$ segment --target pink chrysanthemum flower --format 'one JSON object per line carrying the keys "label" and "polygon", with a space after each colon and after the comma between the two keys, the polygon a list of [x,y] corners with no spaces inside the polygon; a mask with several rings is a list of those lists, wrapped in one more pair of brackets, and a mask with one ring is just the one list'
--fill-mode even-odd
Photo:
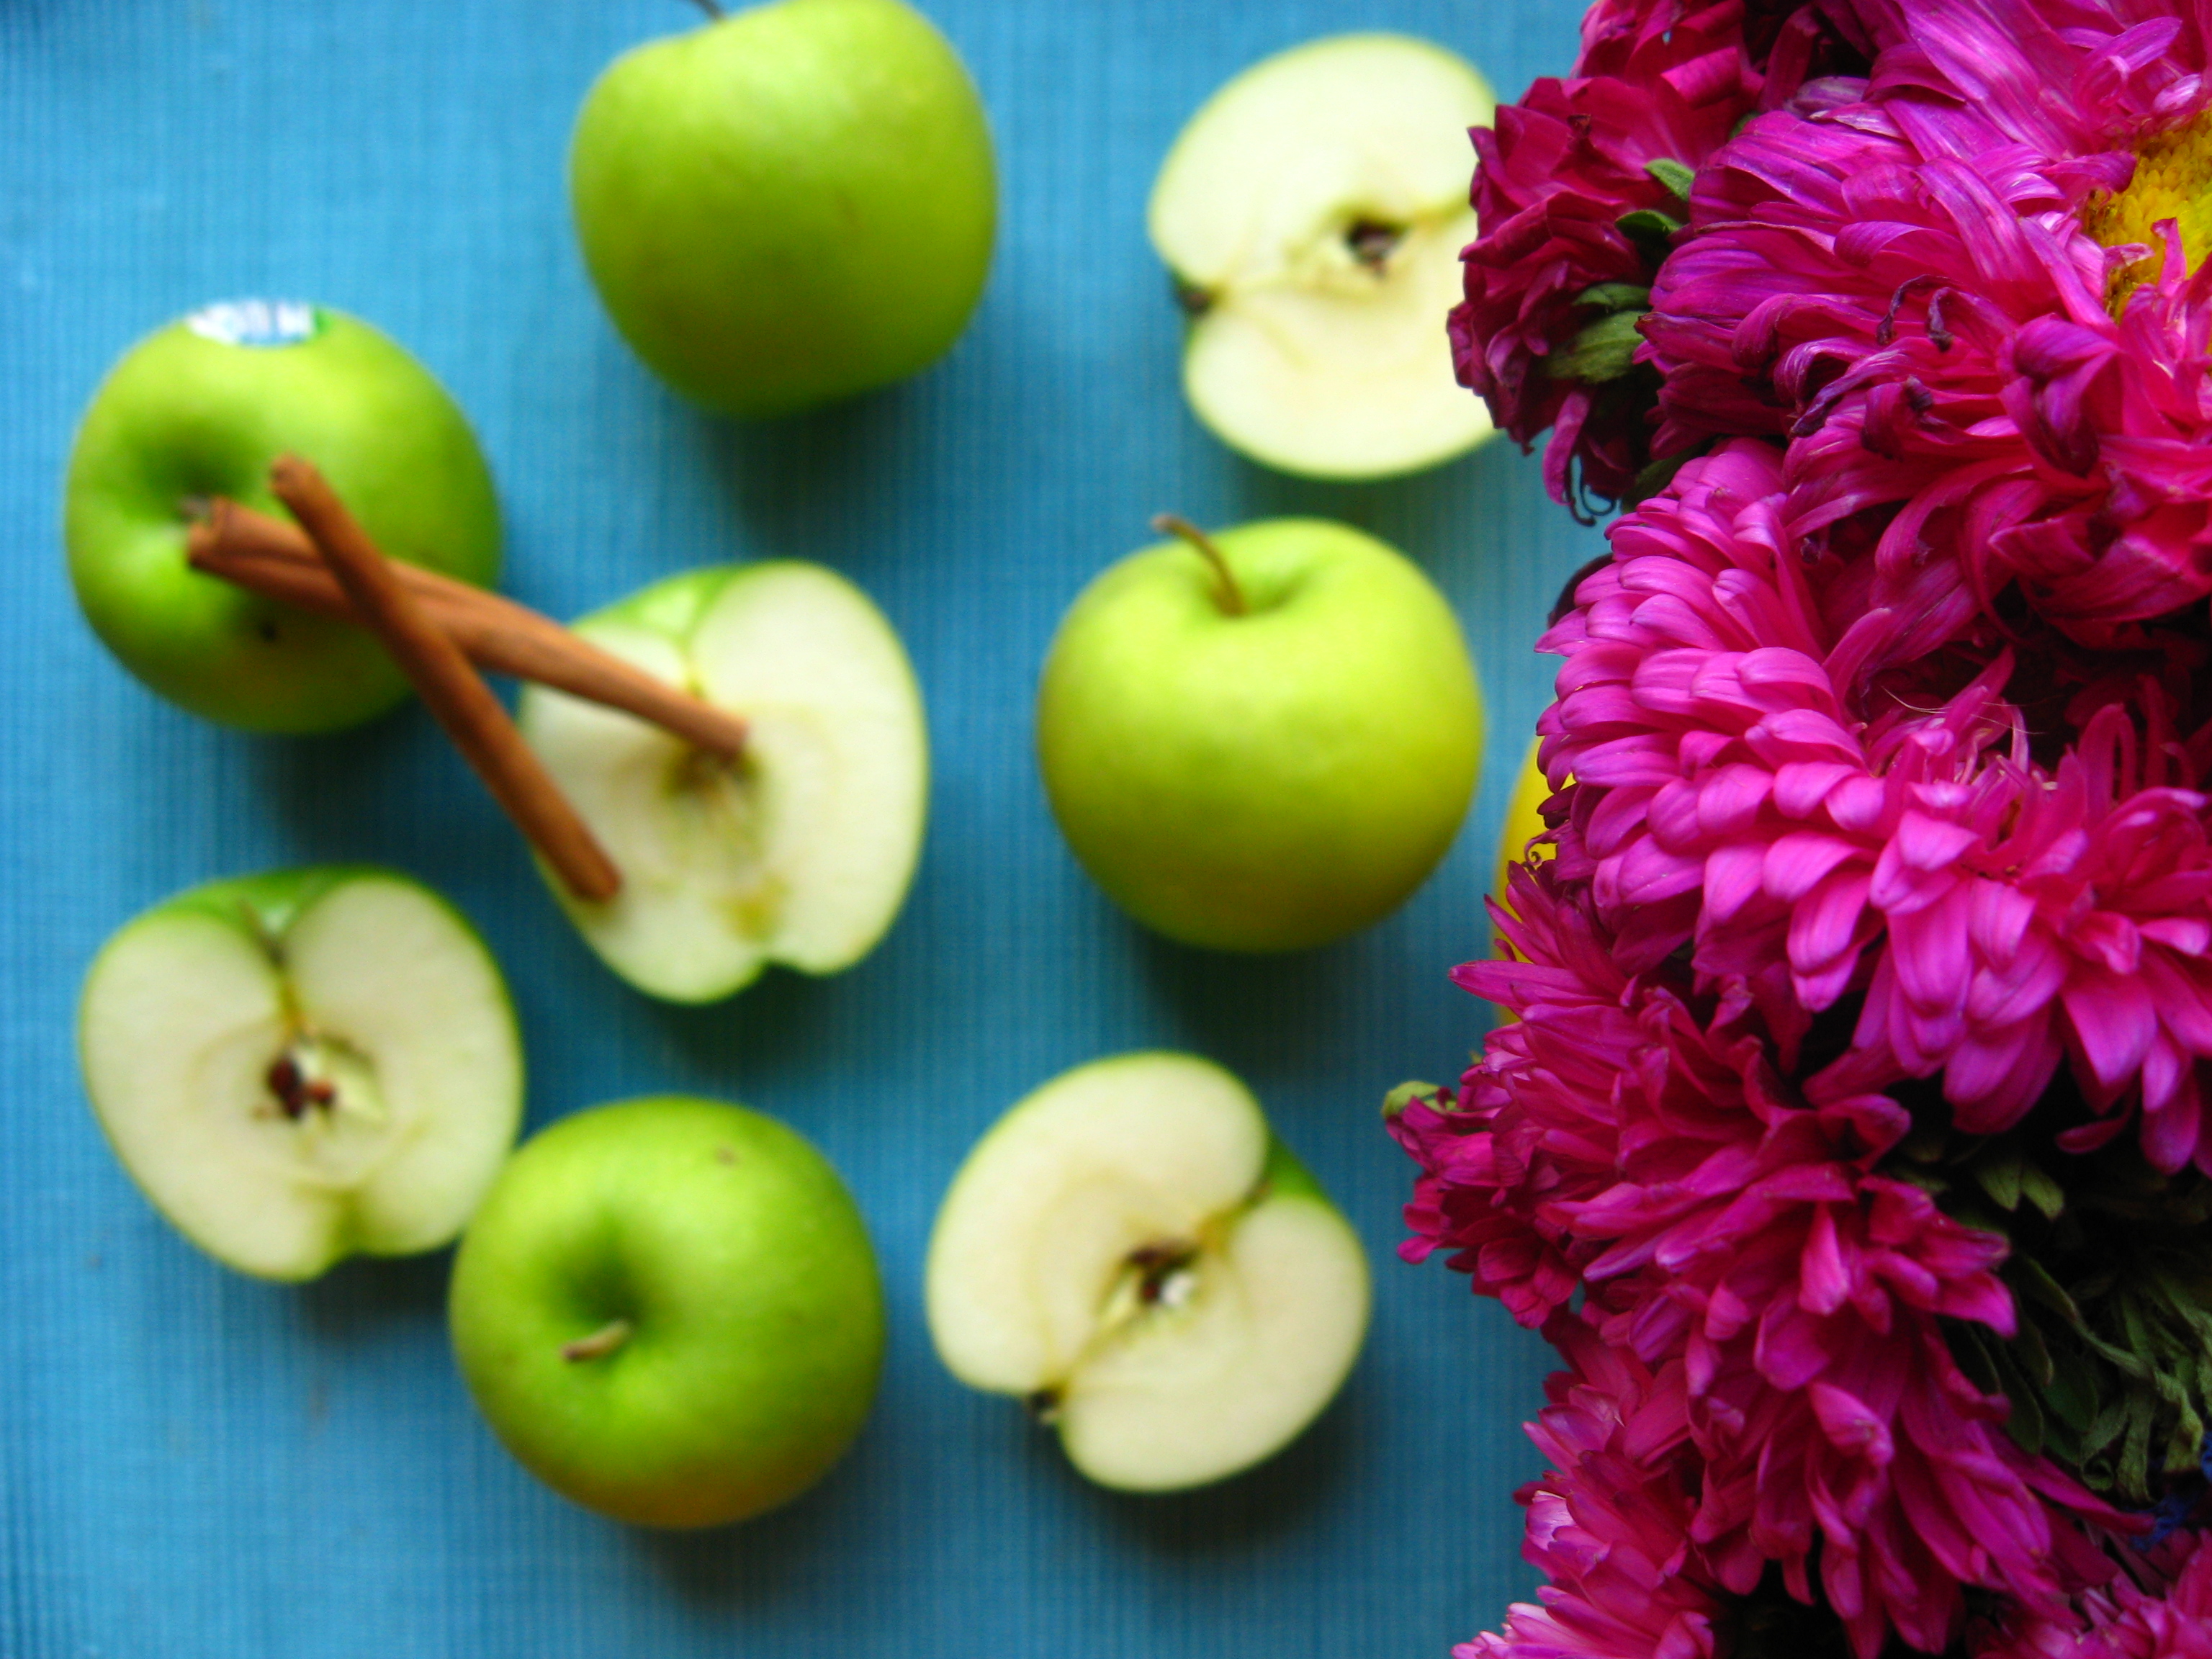
{"label": "pink chrysanthemum flower", "polygon": [[1775,1561],[1791,1595],[1810,1603],[1815,1581],[1864,1659],[1874,1659],[1893,1630],[1911,1644],[1938,1651],[1963,1624],[1962,1585],[1979,1585],[2048,1609],[2096,1576],[2102,1564],[2058,1509],[2114,1519],[2057,1468],[2020,1452],[2002,1431],[2006,1403],[1974,1388],[1949,1356],[1939,1322],[1968,1320],[2008,1337],[2015,1327],[2011,1297],[1994,1273],[2004,1243],[1948,1220],[1920,1188],[1870,1172],[1907,1125],[1903,1109],[1881,1095],[1809,1105],[1784,1084],[1758,1036],[1703,1024],[1664,975],[1623,975],[1600,929],[1543,874],[1522,871],[1498,921],[1516,960],[1471,964],[1455,976],[1518,1017],[1492,1037],[1451,1113],[1411,1103],[1395,1124],[1402,1144],[1425,1164],[1424,1190],[1407,1216],[1534,1323],[1579,1282],[1590,1287],[1589,1319],[1604,1337],[1656,1370],[1680,1364],[1688,1432],[1705,1471],[1687,1534],[1723,1587],[1747,1595]]}
{"label": "pink chrysanthemum flower", "polygon": [[1969,1633],[1969,1659],[2212,1659],[2212,1553],[2195,1534],[2184,1532],[2136,1568],[2146,1583],[2122,1577],[2106,1589],[2081,1596],[2077,1616],[2057,1620],[2026,1617],[2011,1609],[1984,1628]]}
{"label": "pink chrysanthemum flower", "polygon": [[1687,1534],[1699,1478],[1698,1459],[1689,1444],[1680,1365],[1656,1373],[1573,1316],[1562,1314],[1545,1328],[1569,1367],[1547,1382],[1548,1406],[1528,1431],[1552,1468],[1518,1495],[1528,1510],[1523,1556],[1547,1576],[1536,1604],[1513,1605],[1502,1630],[1455,1649],[1455,1659],[1711,1659],[1728,1648],[1716,1635],[1729,1600],[1706,1571]]}
{"label": "pink chrysanthemum flower", "polygon": [[[1614,527],[1614,560],[1582,581],[1574,606],[1541,643],[1565,657],[1541,755],[1568,810],[1556,836],[1559,879],[1585,881],[1626,969],[1642,969],[1686,945],[1705,984],[1753,1000],[1788,1066],[1808,1019],[1853,993],[1864,998],[1849,1054],[1808,1088],[1814,1097],[1845,1097],[1939,1073],[1962,1130],[1989,1133],[2020,1121],[2066,1060],[2100,1121],[2079,1125],[2075,1146],[2099,1144],[2141,1107],[2145,1150],[2160,1170],[2212,1160],[2203,1107],[2203,1065],[2212,1051],[2212,856],[2201,747],[2174,740],[2171,703],[2157,684],[2137,687],[2136,713],[2106,702],[2054,769],[2034,765],[2021,712],[2000,698],[2014,659],[1999,651],[1955,690],[1948,684],[1987,656],[1941,562],[1915,577],[1923,609],[1859,608],[1865,574],[1836,557],[1800,557],[1775,450],[1741,441],[1686,467],[1672,486]],[[1899,665],[1919,660],[1917,694]]]}
{"label": "pink chrysanthemum flower", "polygon": [[[1559,1434],[1532,1543],[1553,1587],[1474,1650],[1486,1659],[1728,1653],[1755,1597],[1792,1596],[1871,1659],[1890,1644],[1997,1659],[2211,1659],[2212,1577],[2188,1534],[2142,1557],[2114,1541],[2146,1529],[2089,1490],[2180,1525],[2203,1489],[2193,1461],[2212,1418],[2212,0],[1826,0],[1759,14],[1605,0],[1573,80],[1543,83],[1485,140],[1476,198],[1486,216],[1454,327],[1463,374],[1524,444],[1551,424],[1550,488],[1642,496],[1541,644],[1565,659],[1542,731],[1550,862],[1517,872],[1499,921],[1506,957],[1455,975],[1511,1013],[1451,1101],[1411,1103],[1393,1127],[1419,1166],[1407,1256],[1440,1249],[1524,1322],[1609,1347],[1616,1395],[1680,1401],[1667,1456],[1611,1478],[1622,1494],[1665,1474],[1671,1503],[1626,1518],[1574,1484],[1611,1427]],[[1671,1561],[1695,1618],[1587,1593],[1613,1534],[1631,1565]]]}
{"label": "pink chrysanthemum flower", "polygon": [[2130,1595],[2119,1613],[2085,1640],[2080,1659],[2212,1659],[2212,1548],[2197,1547],[2164,1596]]}
{"label": "pink chrysanthemum flower", "polygon": [[1473,132],[1480,161],[1472,196],[1481,232],[1465,252],[1465,298],[1449,321],[1461,381],[1487,399],[1497,423],[1526,448],[1550,428],[1543,472],[1553,498],[1567,503],[1577,488],[1607,500],[1624,495],[1650,458],[1649,419],[1656,385],[1632,361],[1642,343],[1635,331],[1657,262],[1682,214],[1689,178],[1747,114],[1792,89],[1831,50],[1814,16],[1794,3],[1747,19],[1744,0],[1601,0],[1586,18],[1582,55],[1571,77],[1538,80],[1519,103],[1500,107],[1495,127]]}
{"label": "pink chrysanthemum flower", "polygon": [[2212,219],[2198,204],[2212,176],[2212,100],[2203,20],[2188,0],[2087,0],[2053,9],[1962,0],[1863,0],[1856,8],[1881,49],[1867,80],[1826,82],[1794,106],[1760,116],[1700,170],[1682,243],[1658,275],[1644,330],[1664,380],[1662,449],[1715,434],[1791,437],[1792,520],[1805,532],[1870,511],[1895,515],[1883,532],[1883,569],[1899,573],[1934,556],[1957,561],[1985,605],[2012,588],[2060,629],[2099,649],[2138,644],[2143,625],[2212,594],[2212,563],[2202,549],[2212,526],[2212,280],[2185,270],[2212,246]]}

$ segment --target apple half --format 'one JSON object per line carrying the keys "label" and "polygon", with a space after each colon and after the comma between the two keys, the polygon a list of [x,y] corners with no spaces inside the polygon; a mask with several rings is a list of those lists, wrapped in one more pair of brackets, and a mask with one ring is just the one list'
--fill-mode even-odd
{"label": "apple half", "polygon": [[1057,1429],[1070,1461],[1091,1480],[1121,1490],[1166,1492],[1221,1480],[1269,1456],[1298,1435],[1337,1393],[1361,1347],[1370,1304],[1368,1265],[1356,1234],[1299,1162],[1274,1138],[1251,1094],[1221,1067],[1186,1054],[1139,1053],[1084,1065],[1048,1083],[1012,1109],[971,1152],[941,1205],[925,1268],[927,1321],[940,1359],[965,1384],[1018,1397]]}
{"label": "apple half", "polygon": [[920,695],[907,655],[889,622],[858,587],[823,566],[773,561],[703,569],[670,578],[573,625],[590,641],[748,721],[747,745],[734,761],[707,754],[635,718],[534,685],[524,690],[518,718],[522,732],[623,873],[621,893],[604,904],[579,900],[549,876],[549,884],[590,945],[617,975],[651,995],[685,1004],[713,1001],[745,987],[771,962],[819,975],[848,968],[872,950],[897,915],[919,855],[927,801],[927,737]]}
{"label": "apple half", "polygon": [[468,923],[427,887],[395,873],[367,866],[320,866],[213,883],[175,896],[125,926],[98,953],[83,987],[79,1024],[80,1055],[93,1109],[118,1159],[157,1209],[193,1243],[240,1272],[276,1280],[311,1279],[348,1255],[400,1255],[448,1243],[472,1214],[514,1142],[523,1115],[523,1062],[513,1010],[495,963]]}
{"label": "apple half", "polygon": [[1369,478],[1413,471],[1457,456],[1493,434],[1486,406],[1456,381],[1443,320],[1461,293],[1460,250],[1475,238],[1468,129],[1494,119],[1495,94],[1472,65],[1437,46],[1400,34],[1360,33],[1325,38],[1264,59],[1221,87],[1183,129],[1158,173],[1149,205],[1149,232],[1190,317],[1184,357],[1185,391],[1197,416],[1231,447],[1277,470],[1316,477]]}

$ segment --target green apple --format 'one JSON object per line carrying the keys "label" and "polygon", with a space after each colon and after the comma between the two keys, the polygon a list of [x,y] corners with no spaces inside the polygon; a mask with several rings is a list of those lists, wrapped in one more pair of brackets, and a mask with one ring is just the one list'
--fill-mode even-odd
{"label": "green apple", "polygon": [[514,1014],[496,964],[468,923],[428,889],[397,873],[363,866],[325,866],[217,882],[178,895],[127,924],[100,951],[84,983],[79,1019],[79,1052],[93,1109],[118,1158],[157,1209],[201,1249],[241,1272],[282,1281],[312,1279],[347,1255],[398,1255],[432,1249],[454,1238],[484,1194],[517,1134],[523,1105],[523,1066]]}
{"label": "green apple", "polygon": [[1082,593],[1062,622],[1044,666],[1037,707],[1037,750],[1051,805],[1076,855],[1105,890],[1142,922],[1185,943],[1244,951],[1299,949],[1338,938],[1386,915],[1419,885],[1449,847],[1468,804],[1482,754],[1483,705],[1467,647],[1449,604],[1416,566],[1382,543],[1346,526],[1316,519],[1263,520],[1200,540],[1209,558],[1180,539],[1146,549],[1109,568]]}
{"label": "green apple", "polygon": [[820,404],[903,378],[932,363],[955,343],[981,293],[990,262],[996,210],[993,147],[978,94],[954,50],[925,18],[899,0],[777,0],[631,51],[608,68],[587,94],[574,135],[568,170],[574,214],[587,270],[618,330],[647,365],[684,396],[714,411],[773,416]]}
{"label": "green apple", "polygon": [[734,761],[690,747],[655,725],[535,685],[525,688],[518,718],[523,734],[624,876],[620,894],[603,904],[580,900],[549,876],[549,884],[590,945],[617,974],[648,994],[678,1003],[714,1001],[746,986],[771,962],[820,975],[848,968],[872,949],[899,912],[919,855],[927,801],[927,738],[918,687],[896,632],[860,589],[823,566],[775,561],[702,569],[668,579],[574,625],[591,642],[748,720],[747,744]]}
{"label": "green apple", "polygon": [[1501,903],[1507,902],[1511,870],[1529,860],[1540,861],[1554,855],[1555,849],[1549,842],[1531,846],[1532,842],[1548,830],[1540,811],[1553,792],[1539,763],[1541,738],[1532,738],[1508,804],[1498,852],[1493,896]]}
{"label": "green apple", "polygon": [[568,1498],[626,1522],[660,1527],[699,1528],[748,1517],[787,1502],[817,1481],[857,1436],[872,1401],[884,1340],[884,1306],[875,1258],[860,1213],[834,1170],[808,1142],[775,1120],[735,1106],[676,1096],[629,1100],[576,1114],[539,1133],[514,1155],[469,1228],[455,1260],[450,1294],[450,1328],[462,1374],[488,1421],[520,1462]]}
{"label": "green apple", "polygon": [[501,520],[489,472],[463,415],[428,370],[391,339],[354,317],[307,303],[246,301],[207,307],[140,342],[112,370],[84,415],[68,467],[64,520],[70,569],[79,602],[95,632],[129,670],[161,695],[206,718],[255,731],[319,733],[360,723],[393,705],[407,690],[399,671],[368,633],[267,600],[189,567],[185,550],[193,500],[224,495],[267,511],[278,511],[266,483],[271,461],[288,450],[313,460],[386,553],[484,586],[497,577]]}
{"label": "green apple", "polygon": [[1480,73],[1442,48],[1401,35],[1362,33],[1318,40],[1266,59],[1227,82],[1189,121],[1163,165],[1150,202],[1149,231],[1190,316],[1183,363],[1186,392],[1198,416],[1234,449],[1284,471],[1322,477],[1364,478],[1411,471],[1459,455],[1493,434],[1484,404],[1455,381],[1443,320],[1461,290],[1460,251],[1476,236],[1468,185],[1474,164],[1467,130],[1493,120],[1495,97]]}
{"label": "green apple", "polygon": [[1273,1136],[1251,1094],[1222,1068],[1191,1055],[1149,1052],[1097,1061],[1060,1075],[1014,1106],[973,1149],[942,1201],[925,1268],[927,1320],[939,1357],[957,1377],[975,1389],[1017,1396],[1055,1427],[1074,1466],[1099,1484],[1130,1490],[1174,1490],[1224,1478],[1271,1455],[1294,1438],[1336,1394],[1360,1350],[1370,1305],[1368,1267],[1357,1236],[1305,1170]]}

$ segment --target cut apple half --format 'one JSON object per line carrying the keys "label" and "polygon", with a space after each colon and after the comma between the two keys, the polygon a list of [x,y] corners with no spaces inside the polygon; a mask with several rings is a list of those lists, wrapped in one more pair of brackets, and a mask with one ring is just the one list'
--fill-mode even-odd
{"label": "cut apple half", "polygon": [[1438,46],[1400,34],[1362,33],[1326,38],[1267,58],[1230,81],[1203,106],[1178,137],[1158,177],[1149,206],[1149,231],[1190,316],[1183,368],[1187,395],[1199,417],[1229,445],[1265,465],[1304,476],[1362,479],[1415,471],[1461,454],[1493,433],[1484,404],[1456,381],[1443,319],[1461,294],[1460,251],[1475,238],[1468,129],[1494,119],[1495,95],[1474,67]]}
{"label": "cut apple half", "polygon": [[848,968],[871,951],[898,913],[919,855],[926,811],[928,742],[918,687],[897,635],[870,600],[842,576],[809,562],[779,561],[691,572],[664,581],[574,625],[581,637],[748,721],[746,745],[734,760],[709,754],[632,717],[535,685],[524,690],[518,719],[524,735],[623,873],[622,891],[605,904],[586,902],[549,883],[587,942],[617,975],[651,995],[686,1004],[715,1000],[747,985],[771,962],[819,975]]}
{"label": "cut apple half", "polygon": [[1362,1345],[1370,1303],[1367,1264],[1357,1236],[1308,1173],[1273,1134],[1251,1094],[1222,1068],[1191,1055],[1147,1052],[1086,1064],[1045,1085],[1011,1109],[971,1152],[941,1205],[929,1248],[925,1277],[928,1324],[940,1359],[965,1384],[1018,1398],[1057,1430],[1070,1462],[1095,1482],[1128,1491],[1165,1491],[1206,1484],[1257,1463],[1294,1439],[1338,1392]]}
{"label": "cut apple half", "polygon": [[426,887],[392,872],[361,866],[323,866],[211,884],[176,896],[125,926],[99,953],[86,979],[79,1017],[80,1054],[93,1109],[118,1158],[156,1208],[195,1243],[240,1272],[277,1280],[310,1279],[347,1255],[406,1255],[450,1243],[473,1212],[513,1143],[522,1117],[524,1067],[513,1012],[495,963],[467,922]]}

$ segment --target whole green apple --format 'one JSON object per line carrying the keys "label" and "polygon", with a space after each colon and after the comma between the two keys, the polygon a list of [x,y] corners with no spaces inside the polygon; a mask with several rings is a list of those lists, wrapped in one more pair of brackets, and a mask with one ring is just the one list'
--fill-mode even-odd
{"label": "whole green apple", "polygon": [[1044,665],[1037,710],[1037,750],[1052,808],[1076,855],[1109,895],[1143,922],[1186,944],[1250,951],[1304,949],[1358,930],[1396,907],[1421,883],[1450,845],[1468,805],[1482,752],[1483,706],[1469,653],[1449,604],[1415,565],[1382,542],[1344,525],[1310,518],[1260,521],[1209,538],[1152,546],[1109,568],[1085,591],[1065,617]]}
{"label": "whole green apple", "polygon": [[876,1260],[858,1210],[832,1168],[810,1144],[778,1121],[738,1107],[670,1095],[608,1104],[562,1120],[526,1142],[510,1161],[463,1237],[451,1281],[450,1325],[459,1366],[483,1413],[516,1458],[568,1498],[626,1522],[673,1528],[714,1525],[753,1516],[790,1500],[820,1479],[859,1433],[873,1397],[885,1335]]}
{"label": "whole green apple", "polygon": [[977,301],[988,270],[995,221],[995,173],[988,126],[976,90],[951,46],[925,18],[899,0],[778,0],[629,52],[602,74],[580,110],[568,164],[573,210],[588,271],[617,326],[641,359],[684,396],[713,410],[747,416],[778,415],[830,401],[915,374],[951,347]]}
{"label": "whole green apple", "polygon": [[359,724],[392,706],[407,691],[401,673],[368,633],[263,599],[189,567],[185,545],[193,501],[219,495],[279,512],[265,481],[271,461],[289,450],[314,461],[386,553],[483,585],[497,577],[500,516],[490,474],[461,411],[426,368],[389,337],[350,315],[303,302],[247,301],[207,307],[140,342],[112,370],[85,413],[68,466],[64,526],[71,579],[87,620],[125,666],[155,690],[200,716],[250,730],[315,733]]}

